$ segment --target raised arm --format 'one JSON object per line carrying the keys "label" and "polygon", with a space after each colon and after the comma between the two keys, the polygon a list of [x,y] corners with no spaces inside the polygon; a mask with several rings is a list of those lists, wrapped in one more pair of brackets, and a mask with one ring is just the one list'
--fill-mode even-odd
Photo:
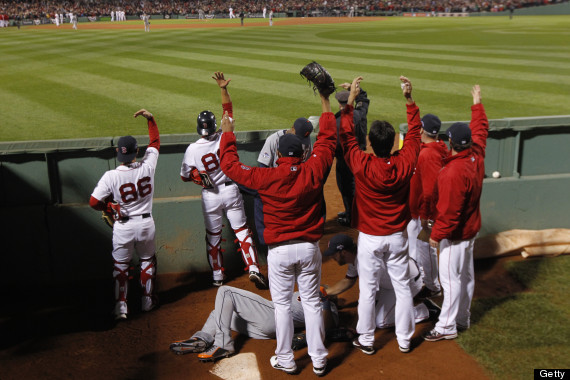
{"label": "raised arm", "polygon": [[141,109],[132,115],[136,118],[141,115],[147,119],[148,123],[148,129],[150,142],[148,147],[152,147],[158,150],[160,149],[160,138],[158,128],[155,120],[154,119],[153,114],[148,111],[144,109]]}
{"label": "raised arm", "polygon": [[221,92],[221,98],[222,102],[223,112],[228,112],[229,116],[233,118],[233,110],[231,98],[227,89],[227,87],[232,79],[225,79],[223,72],[215,72],[213,78],[217,83],[220,88]]}
{"label": "raised arm", "polygon": [[488,131],[489,125],[485,110],[481,102],[481,90],[479,85],[474,85],[471,92],[473,97],[473,104],[471,108],[472,113],[470,126],[472,134],[473,146],[473,150],[484,158],[485,154],[486,142],[488,135]]}

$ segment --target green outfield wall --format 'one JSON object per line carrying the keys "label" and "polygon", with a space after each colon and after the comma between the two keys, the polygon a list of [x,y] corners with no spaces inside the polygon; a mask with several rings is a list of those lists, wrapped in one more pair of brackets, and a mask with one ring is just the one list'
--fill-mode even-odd
{"label": "green outfield wall", "polygon": [[[88,206],[89,197],[103,173],[117,166],[113,147],[119,137],[105,137],[96,139],[13,142],[0,143],[0,216],[4,222],[0,282],[8,287],[27,286],[96,280],[110,276],[112,230],[103,223],[100,214]],[[561,227],[570,228],[568,192],[570,187],[570,116],[491,120],[486,160],[486,174],[481,205],[483,218],[481,236],[514,228],[537,229]],[[198,138],[197,134],[161,135],[160,156],[156,172],[153,214],[157,229],[157,254],[160,273],[196,273],[209,271],[204,242],[204,228],[200,198],[201,188],[191,183],[183,183],[178,175],[186,146]],[[253,165],[266,137],[274,131],[237,132],[240,157],[244,163]],[[224,259],[227,270],[239,274],[244,269],[229,225],[225,220],[223,249],[227,250]],[[244,196],[250,226],[254,226],[251,196]],[[140,147],[148,145],[148,136],[137,136]],[[502,173],[500,179],[491,178],[494,171]],[[263,251],[259,260],[266,263]],[[443,131],[452,123],[444,123]],[[399,127],[405,133],[406,124]]]}

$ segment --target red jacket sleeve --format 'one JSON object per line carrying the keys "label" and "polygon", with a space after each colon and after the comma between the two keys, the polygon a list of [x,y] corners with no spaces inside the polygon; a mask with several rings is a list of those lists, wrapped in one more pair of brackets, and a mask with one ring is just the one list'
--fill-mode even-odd
{"label": "red jacket sleeve", "polygon": [[472,114],[470,126],[472,134],[473,145],[472,150],[478,155],[485,158],[486,141],[487,141],[489,125],[487,117],[484,108],[482,104],[477,104],[472,106],[471,105]]}
{"label": "red jacket sleeve", "polygon": [[403,160],[398,160],[398,162],[405,162],[410,167],[404,168],[403,173],[409,170],[413,171],[416,165],[419,154],[421,143],[420,134],[421,122],[419,109],[415,103],[410,105],[406,103],[408,131],[404,139],[403,145],[398,154]]}
{"label": "red jacket sleeve", "polygon": [[306,162],[313,172],[315,179],[319,180],[324,179],[325,176],[329,171],[334,159],[334,154],[336,147],[336,120],[334,114],[331,112],[326,112],[321,115],[319,122],[319,132],[310,157]]}
{"label": "red jacket sleeve", "polygon": [[152,117],[148,122],[148,128],[150,143],[148,147],[153,147],[157,149],[158,151],[160,148],[160,138],[158,128],[156,123],[154,119],[154,117]]}
{"label": "red jacket sleeve", "polygon": [[251,167],[241,163],[237,152],[236,137],[233,132],[224,132],[221,137],[220,144],[220,149],[221,169],[228,177],[248,188],[256,190],[260,188],[267,178],[260,171],[269,170],[266,168]]}
{"label": "red jacket sleeve", "polygon": [[90,198],[89,205],[94,209],[99,211],[103,211],[107,209],[107,204],[99,200],[92,196]]}

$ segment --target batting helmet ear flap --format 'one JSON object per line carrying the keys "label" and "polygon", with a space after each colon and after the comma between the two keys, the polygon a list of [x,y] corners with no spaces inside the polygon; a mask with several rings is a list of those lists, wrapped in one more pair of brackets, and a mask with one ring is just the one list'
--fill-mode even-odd
{"label": "batting helmet ear flap", "polygon": [[208,136],[212,135],[216,132],[217,128],[216,119],[214,114],[210,111],[205,110],[200,113],[197,118],[197,133],[201,136]]}

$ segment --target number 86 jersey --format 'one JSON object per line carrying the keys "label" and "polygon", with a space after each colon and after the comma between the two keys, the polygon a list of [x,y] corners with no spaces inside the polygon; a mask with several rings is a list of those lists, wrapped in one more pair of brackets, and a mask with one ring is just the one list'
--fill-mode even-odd
{"label": "number 86 jersey", "polygon": [[101,200],[105,199],[109,194],[113,195],[114,200],[120,204],[121,216],[126,217],[151,213],[153,200],[154,186],[154,176],[158,160],[159,152],[156,148],[149,146],[146,151],[144,158],[140,161],[121,165],[115,169],[107,171],[102,177],[93,192],[92,197]]}
{"label": "number 86 jersey", "polygon": [[217,132],[210,137],[201,138],[188,146],[183,159],[180,175],[185,178],[191,178],[191,171],[195,168],[200,171],[205,171],[209,176],[216,188],[220,185],[230,180],[223,172],[220,167],[219,152],[221,136],[221,132]]}

